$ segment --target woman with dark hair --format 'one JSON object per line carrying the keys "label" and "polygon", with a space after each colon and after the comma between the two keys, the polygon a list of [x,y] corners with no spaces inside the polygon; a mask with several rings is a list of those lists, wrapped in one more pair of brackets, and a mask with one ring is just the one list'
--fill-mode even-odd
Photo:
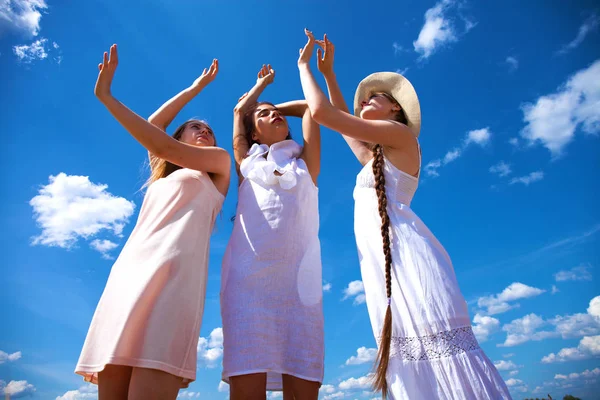
{"label": "woman with dark hair", "polygon": [[185,104],[215,78],[218,70],[217,59],[191,86],[169,101],[151,118],[152,124],[130,110],[112,95],[111,87],[118,61],[116,44],[110,48],[110,57],[105,52],[95,88],[95,94],[116,120],[151,153],[152,173],[136,225],[113,267],[94,315],[75,371],[87,381],[98,384],[99,400],[144,399],[175,399],[180,388],[186,388],[196,377],[197,346],[203,313],[206,289],[210,235],[228,189],[231,167],[229,154],[216,146],[214,135],[209,126],[201,121],[191,120],[179,127],[171,138],[163,131]]}
{"label": "woman with dark hair", "polygon": [[[417,188],[421,169],[421,153],[418,141],[421,123],[420,105],[412,84],[400,74],[388,72],[375,73],[364,79],[357,88],[354,103],[354,116],[349,113],[333,72],[333,46],[326,36],[318,43],[318,68],[326,78],[331,104],[315,81],[306,58],[299,66],[302,87],[311,113],[318,123],[342,134],[363,168],[357,177],[354,193],[355,205],[355,232],[368,310],[378,347],[377,364],[374,376],[374,388],[390,399],[456,399],[491,400],[511,398],[507,388],[494,366],[479,346],[472,330],[466,302],[461,294],[450,258],[440,243],[409,206]],[[314,42],[313,34],[306,30],[309,43]]]}
{"label": "woman with dark hair", "polygon": [[[234,110],[233,149],[239,178],[238,203],[233,231],[223,260],[221,287],[221,311],[223,323],[224,349],[222,379],[230,384],[230,399],[266,399],[266,391],[282,391],[285,400],[316,400],[323,377],[324,349],[321,260],[320,255],[317,176],[320,168],[320,131],[303,100],[276,105],[266,102],[257,102],[261,93],[274,79],[275,71],[268,66],[262,66],[255,87],[241,98]],[[286,116],[302,116],[303,147],[291,139]]]}

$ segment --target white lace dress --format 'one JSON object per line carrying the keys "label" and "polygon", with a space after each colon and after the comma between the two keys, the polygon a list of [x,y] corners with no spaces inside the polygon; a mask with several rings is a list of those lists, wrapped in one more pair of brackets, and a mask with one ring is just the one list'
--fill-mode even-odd
{"label": "white lace dress", "polygon": [[[461,399],[478,400],[511,398],[506,385],[494,366],[479,346],[471,328],[467,305],[460,291],[449,255],[440,243],[409,206],[418,185],[418,179],[397,169],[386,158],[384,171],[390,221],[390,234],[392,258],[392,312],[393,328],[390,360],[387,379],[392,399]],[[384,257],[380,230],[381,226],[371,160],[358,175],[354,192],[355,206],[355,232],[368,310],[374,334],[378,342],[387,306]]]}
{"label": "white lace dress", "polygon": [[303,160],[299,159],[302,148],[291,139],[270,146],[254,144],[240,167],[244,180],[239,188],[238,205],[233,231],[222,264],[221,309],[223,323],[224,351],[222,380],[229,383],[229,377],[254,373],[267,372],[267,390],[282,390],[282,373],[308,380],[321,382],[323,378],[324,348],[324,334],[322,304],[322,281],[320,247],[319,239],[318,192]]}

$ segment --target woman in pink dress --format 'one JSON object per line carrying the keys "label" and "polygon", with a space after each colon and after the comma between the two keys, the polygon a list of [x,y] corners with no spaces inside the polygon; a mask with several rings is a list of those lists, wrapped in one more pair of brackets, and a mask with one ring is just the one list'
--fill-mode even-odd
{"label": "woman in pink dress", "polygon": [[147,121],[127,108],[111,94],[111,86],[118,60],[116,44],[110,48],[110,57],[105,53],[95,88],[95,94],[122,126],[150,152],[152,172],[136,226],[113,267],[91,323],[75,372],[99,386],[99,399],[176,399],[179,390],[195,380],[197,347],[204,305],[210,237],[216,216],[220,210],[230,181],[230,155],[216,145],[213,132],[206,123],[196,120],[187,121],[170,137],[164,131],[184,105],[214,79],[218,71],[217,60],[188,88],[170,100]]}

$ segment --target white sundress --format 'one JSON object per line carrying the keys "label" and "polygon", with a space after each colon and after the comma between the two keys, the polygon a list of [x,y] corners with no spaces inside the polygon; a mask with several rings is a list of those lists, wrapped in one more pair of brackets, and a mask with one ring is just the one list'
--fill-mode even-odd
{"label": "white sundress", "polygon": [[[494,366],[479,346],[471,327],[467,306],[459,288],[450,257],[440,243],[410,207],[419,179],[398,169],[384,156],[387,204],[390,221],[390,235],[392,259],[392,291],[391,306],[393,327],[390,359],[387,378],[391,399],[446,399],[491,400],[511,398],[506,385]],[[375,338],[379,341],[387,305],[385,285],[385,266],[377,198],[371,159],[358,174],[354,191],[355,207],[355,233],[368,310]]]}
{"label": "white sundress", "polygon": [[238,205],[233,231],[223,260],[221,291],[221,311],[223,323],[224,347],[222,379],[228,383],[231,376],[267,372],[267,390],[282,390],[282,373],[311,381],[322,382],[324,358],[324,332],[322,304],[322,272],[319,237],[318,190],[314,184],[303,160],[298,158],[303,148],[291,139],[270,146],[254,144],[239,168],[244,179],[239,188]]}

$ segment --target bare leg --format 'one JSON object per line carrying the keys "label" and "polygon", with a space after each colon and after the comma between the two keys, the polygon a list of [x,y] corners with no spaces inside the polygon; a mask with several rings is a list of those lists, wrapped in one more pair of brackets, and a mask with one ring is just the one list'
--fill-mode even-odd
{"label": "bare leg", "polygon": [[230,400],[266,400],[266,389],[267,373],[257,373],[255,374],[251,374],[235,376],[230,377]]}
{"label": "bare leg", "polygon": [[[317,400],[319,394],[320,382],[306,380],[289,375],[283,374],[283,379],[284,398],[287,400]],[[289,396],[290,392],[294,397]],[[287,392],[288,397],[285,396]]]}
{"label": "bare leg", "polygon": [[132,367],[109,364],[105,366],[104,370],[98,373],[98,395],[99,400],[127,400],[130,380],[132,372]]}
{"label": "bare leg", "polygon": [[131,377],[129,388],[128,400],[174,400],[177,396],[182,382],[182,378],[163,371],[146,368],[134,368]]}

